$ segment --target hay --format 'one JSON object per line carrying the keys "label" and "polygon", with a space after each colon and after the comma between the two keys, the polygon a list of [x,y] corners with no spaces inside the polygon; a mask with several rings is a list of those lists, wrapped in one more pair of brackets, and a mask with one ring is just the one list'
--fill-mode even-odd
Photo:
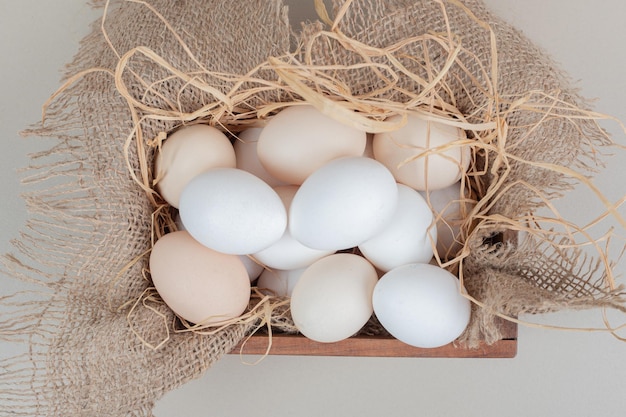
{"label": "hay", "polygon": [[[12,295],[0,301],[11,311],[0,323],[0,334],[4,339],[29,342],[30,352],[2,363],[1,384],[25,399],[11,411],[18,415],[83,415],[90,414],[149,415],[155,401],[168,391],[199,375],[260,327],[293,331],[286,300],[255,293],[246,316],[216,328],[190,325],[172,314],[151,285],[146,261],[154,241],[175,228],[174,214],[155,190],[153,162],[167,133],[188,124],[203,123],[218,127],[233,138],[247,127],[260,126],[284,107],[308,102],[326,114],[369,132],[389,131],[399,127],[387,121],[390,116],[411,114],[464,128],[469,138],[447,146],[473,146],[473,167],[464,178],[461,199],[469,215],[461,228],[462,251],[452,255],[438,254],[439,263],[459,276],[474,307],[471,323],[459,342],[471,347],[483,340],[490,344],[501,337],[493,319],[498,316],[521,323],[520,315],[570,309],[625,309],[623,288],[616,281],[607,245],[618,237],[611,231],[595,239],[589,229],[609,217],[626,228],[618,210],[625,200],[610,202],[590,179],[602,166],[604,152],[617,148],[598,124],[611,118],[591,111],[551,60],[514,29],[489,13],[480,1],[336,0],[332,13],[316,1],[321,20],[305,26],[295,40],[296,50],[289,50],[293,36],[280,1],[258,0],[243,3],[218,0],[208,9],[203,1],[129,1],[101,2],[104,16],[85,40],[60,89],[45,103],[43,122],[26,133],[57,138],[56,146],[34,157],[25,185],[42,184],[44,189],[24,195],[33,217],[16,247],[18,254],[4,256],[6,275],[39,285],[41,290]],[[579,184],[588,187],[607,209],[586,225],[577,225],[561,217],[552,202]],[[608,322],[605,331],[617,332]]]}

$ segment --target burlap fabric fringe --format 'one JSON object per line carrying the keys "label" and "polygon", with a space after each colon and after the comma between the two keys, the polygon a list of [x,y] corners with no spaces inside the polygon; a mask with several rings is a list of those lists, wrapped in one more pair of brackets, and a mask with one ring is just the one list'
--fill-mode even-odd
{"label": "burlap fabric fringe", "polygon": [[[34,290],[6,296],[0,302],[9,312],[1,317],[0,336],[30,345],[27,354],[1,362],[0,394],[11,415],[150,415],[155,401],[169,390],[199,376],[260,324],[254,321],[241,322],[211,333],[186,331],[151,289],[145,257],[155,237],[155,196],[145,191],[150,185],[140,173],[149,171],[159,136],[182,123],[175,117],[148,117],[140,111],[132,112],[115,72],[124,54],[142,45],[164,59],[170,70],[145,55],[135,54],[125,72],[124,89],[147,107],[172,109],[186,118],[232,88],[234,80],[214,74],[245,74],[270,57],[281,57],[289,51],[292,36],[285,10],[277,0],[252,0],[247,2],[150,0],[107,3],[105,32],[97,21],[67,71],[69,84],[48,106],[43,123],[28,133],[57,138],[51,150],[34,155],[24,183],[34,189],[24,195],[33,218],[16,245],[17,254],[4,256],[6,275],[33,285]],[[469,294],[479,305],[462,340],[471,345],[483,339],[491,343],[499,337],[493,314],[511,316],[569,308],[613,307],[623,310],[623,296],[596,261],[586,261],[577,247],[550,235],[532,234],[519,244],[496,237],[520,229],[528,215],[572,187],[574,180],[551,166],[573,167],[586,176],[594,172],[596,149],[611,143],[592,117],[582,117],[578,109],[586,106],[552,62],[517,31],[488,12],[480,1],[353,1],[347,9],[337,0],[334,13],[344,13],[338,25],[342,33],[367,45],[386,46],[418,34],[449,32],[459,35],[464,49],[446,72],[446,88],[437,95],[447,98],[469,123],[495,122],[496,130],[506,128],[506,143],[495,143],[478,151],[477,167],[485,171],[472,187],[490,197],[480,201],[465,251],[449,267],[458,269]],[[382,98],[401,102],[424,88],[401,75],[394,90],[387,90],[371,72],[355,69],[337,77],[355,96],[380,89]],[[361,58],[328,42],[310,43],[313,64],[353,64]],[[412,44],[418,50],[406,50],[406,56],[430,56],[431,67],[410,59],[404,62],[413,73],[447,65],[446,52],[435,43]],[[262,88],[235,110],[245,113],[267,104],[297,99],[293,92]],[[304,29],[300,42],[315,38],[323,26],[315,23]],[[284,310],[274,316],[276,327],[290,328]],[[279,82],[274,72],[257,71],[257,81],[266,77],[269,84]],[[505,148],[511,159],[499,168],[497,153]],[[206,120],[217,125],[237,116],[223,111],[223,120]],[[494,90],[503,99],[493,108]],[[505,115],[505,125],[490,116]],[[172,75],[172,67],[189,77]],[[497,62],[494,57],[493,40],[497,40]],[[489,23],[492,33],[481,22]]]}

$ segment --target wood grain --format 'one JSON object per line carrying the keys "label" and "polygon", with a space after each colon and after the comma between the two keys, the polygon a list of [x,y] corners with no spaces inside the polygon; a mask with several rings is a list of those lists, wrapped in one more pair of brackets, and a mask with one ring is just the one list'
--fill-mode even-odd
{"label": "wood grain", "polygon": [[[470,349],[450,344],[437,348],[428,349],[412,347],[391,337],[385,336],[357,336],[335,343],[322,343],[316,342],[299,335],[275,334],[271,337],[270,355],[321,356],[383,357],[413,357],[436,358],[514,358],[517,353],[517,324],[502,320],[499,324],[504,338],[493,344],[481,343],[477,349]],[[261,355],[266,353],[270,340],[266,334],[257,334],[233,348],[232,354]]]}

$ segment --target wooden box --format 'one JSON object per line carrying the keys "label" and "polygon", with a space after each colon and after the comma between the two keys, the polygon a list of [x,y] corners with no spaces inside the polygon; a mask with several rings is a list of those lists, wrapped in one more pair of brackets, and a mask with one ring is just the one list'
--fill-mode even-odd
{"label": "wooden box", "polygon": [[[516,356],[517,350],[517,324],[498,318],[501,331],[503,335],[502,339],[491,345],[483,343],[476,349],[470,349],[456,346],[452,343],[442,347],[426,349],[413,347],[388,336],[357,336],[335,343],[321,343],[310,340],[301,335],[281,334],[272,334],[270,355],[327,356],[378,357],[414,357],[437,358],[512,358]],[[270,342],[268,335],[259,332],[235,347],[230,354],[265,355]]]}

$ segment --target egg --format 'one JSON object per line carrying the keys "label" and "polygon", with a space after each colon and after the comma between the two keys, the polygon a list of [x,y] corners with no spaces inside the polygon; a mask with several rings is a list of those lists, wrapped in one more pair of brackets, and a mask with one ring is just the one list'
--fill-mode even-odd
{"label": "egg", "polygon": [[234,168],[216,168],[203,173],[194,178],[185,188],[181,196],[179,210],[182,222],[187,231],[199,242],[211,249],[228,254],[243,255],[255,253],[267,248],[281,238],[287,226],[287,213],[281,199],[272,188],[256,176],[245,171]]}
{"label": "egg", "polygon": [[310,174],[329,161],[343,156],[362,156],[365,149],[366,143],[366,133],[344,124],[324,114],[311,105],[300,105],[287,107],[271,118],[260,133],[257,146],[258,158],[265,169],[274,177],[287,183],[297,185],[302,184]]}
{"label": "egg", "polygon": [[[287,227],[282,237],[275,243],[268,248],[253,255],[256,260],[270,268],[288,270],[301,268],[310,265],[315,261],[334,252],[335,251],[313,249],[304,245],[294,238]],[[292,200],[300,187],[291,185],[275,187],[274,189],[281,199],[287,212],[289,212]]]}
{"label": "egg", "polygon": [[437,241],[437,229],[433,225],[433,215],[430,207],[421,195],[413,189],[398,183],[398,203],[396,211],[389,225],[380,233],[369,239],[358,246],[362,254],[376,267],[385,272],[402,265],[417,262],[428,263],[433,256],[433,246]]}
{"label": "egg", "polygon": [[280,297],[290,297],[305,268],[298,268],[300,269],[289,270],[265,269],[258,278],[257,286],[263,293]]}
{"label": "egg", "polygon": [[233,146],[236,158],[236,167],[251,173],[261,179],[272,187],[286,185],[288,184],[277,179],[270,175],[260,162],[258,157],[257,148],[258,141],[262,128],[250,128],[240,133],[234,142]]}
{"label": "egg", "polygon": [[292,293],[290,305],[291,313],[295,325],[304,336],[314,341],[326,343],[338,342],[351,336],[357,332],[367,323],[373,312],[372,299],[372,294],[378,278],[374,267],[362,257],[352,254],[341,253],[328,256],[317,261],[304,270]]}
{"label": "egg", "polygon": [[337,250],[355,247],[379,233],[389,224],[396,210],[398,198],[398,188],[392,175],[384,165],[372,159],[364,157],[344,157],[329,162],[309,176],[299,189],[293,199],[289,212],[289,229],[292,236],[306,246],[321,250]]}
{"label": "egg", "polygon": [[234,168],[236,164],[236,156],[232,145],[226,135],[217,129],[208,125],[199,124],[183,127],[173,133],[164,141],[160,151],[157,155],[155,161],[155,178],[157,179],[156,188],[163,199],[172,206],[178,208],[182,191],[192,178],[209,169],[221,167]]}
{"label": "egg", "polygon": [[[255,260],[249,255],[237,255],[242,262],[246,269],[249,277],[250,283],[256,280],[264,270],[264,267]],[[182,231],[186,230],[184,226],[180,217],[180,213],[177,213],[175,217],[175,223],[177,227],[177,230]]]}
{"label": "egg", "polygon": [[233,255],[228,255],[214,251],[200,244],[185,231],[177,231],[165,235],[156,241],[151,252],[149,262],[151,278],[156,289],[163,300],[177,315],[192,323],[199,324],[214,324],[238,317],[246,310],[250,299],[250,283],[246,269],[239,258]]}
{"label": "egg", "polygon": [[373,311],[383,327],[395,338],[407,344],[422,348],[433,348],[442,346],[452,342],[461,335],[469,323],[471,312],[471,302],[461,295],[459,281],[454,275],[442,268],[429,264],[416,263],[401,266],[388,272],[380,278],[373,292]]}
{"label": "egg", "polygon": [[258,279],[265,268],[261,265],[249,255],[236,255],[239,257],[247,271],[249,277],[250,283]]}
{"label": "egg", "polygon": [[[236,255],[241,261],[246,269],[248,276],[249,280],[251,283],[259,278],[259,277],[264,270],[264,267],[255,260],[249,255]],[[176,213],[175,219],[175,223],[178,231],[184,231],[186,230],[183,224],[179,213]]]}
{"label": "egg", "polygon": [[[444,188],[457,182],[470,166],[471,150],[468,145],[450,145],[454,142],[466,139],[465,133],[462,129],[443,123],[432,121],[428,121],[413,115],[409,115],[407,123],[400,129],[390,132],[375,134],[373,141],[373,151],[375,159],[381,162],[391,171],[398,182],[419,190],[434,190]],[[425,152],[446,145],[452,146],[445,150],[439,150],[429,155],[421,155]],[[397,121],[401,116],[395,115],[390,118],[391,123]]]}
{"label": "egg", "polygon": [[439,190],[433,190],[426,192],[420,192],[430,205],[435,215],[438,239],[436,248],[439,256],[444,260],[453,258],[462,248],[464,238],[461,234],[461,227],[476,204],[474,201],[463,196],[460,181],[450,186]]}

